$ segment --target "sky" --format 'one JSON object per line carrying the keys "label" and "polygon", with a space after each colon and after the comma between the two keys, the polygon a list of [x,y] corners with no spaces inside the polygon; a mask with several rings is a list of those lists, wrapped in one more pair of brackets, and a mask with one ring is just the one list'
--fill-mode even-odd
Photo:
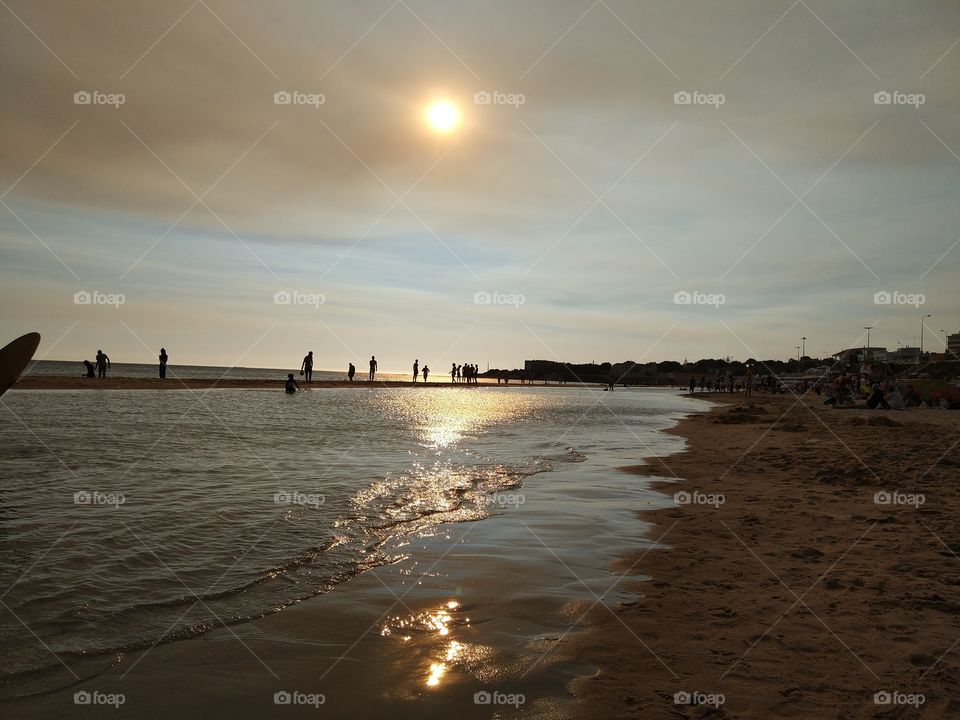
{"label": "sky", "polygon": [[[3,0],[0,17],[0,345],[29,330],[43,334],[37,358],[83,360],[102,347],[115,362],[152,362],[163,345],[172,363],[292,367],[311,349],[318,368],[339,369],[377,355],[382,370],[406,370],[415,358],[437,369],[462,362],[513,368],[532,358],[575,362],[796,356],[798,345],[816,357],[866,343],[895,349],[899,343],[942,349],[944,332],[960,332],[960,203],[960,5],[951,1],[819,0],[736,2],[589,0],[266,0],[98,0]],[[440,100],[457,108],[456,126],[442,133],[426,122],[427,109]]]}

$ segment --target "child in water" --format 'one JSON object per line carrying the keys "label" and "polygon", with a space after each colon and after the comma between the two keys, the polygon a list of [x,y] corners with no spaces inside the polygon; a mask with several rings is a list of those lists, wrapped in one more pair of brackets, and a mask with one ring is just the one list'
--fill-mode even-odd
{"label": "child in water", "polygon": [[293,394],[302,388],[300,388],[292,373],[289,373],[285,386],[285,392],[288,394]]}

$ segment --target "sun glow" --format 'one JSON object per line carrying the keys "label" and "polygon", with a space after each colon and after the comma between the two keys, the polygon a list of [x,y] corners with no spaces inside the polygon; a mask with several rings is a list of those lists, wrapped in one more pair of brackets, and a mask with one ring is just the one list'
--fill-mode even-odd
{"label": "sun glow", "polygon": [[428,126],[434,131],[440,133],[448,133],[454,130],[458,126],[460,119],[460,115],[459,110],[455,104],[449,101],[442,100],[431,103],[428,107],[425,115]]}

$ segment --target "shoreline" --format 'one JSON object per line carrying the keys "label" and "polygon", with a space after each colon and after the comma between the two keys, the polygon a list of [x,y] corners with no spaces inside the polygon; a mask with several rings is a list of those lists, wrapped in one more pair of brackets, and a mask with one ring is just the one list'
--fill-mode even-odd
{"label": "shoreline", "polygon": [[[724,495],[722,503],[677,504],[638,512],[640,519],[651,524],[656,549],[625,555],[613,568],[619,588],[637,591],[639,600],[610,607],[600,603],[582,616],[588,631],[569,637],[569,653],[602,669],[593,677],[577,679],[571,686],[584,716],[602,718],[751,717],[872,718],[890,710],[928,718],[960,713],[960,603],[955,601],[960,578],[960,519],[952,509],[960,499],[955,483],[960,465],[960,416],[946,411],[832,411],[815,398],[755,395],[745,407],[745,397],[702,397],[723,402],[704,414],[690,416],[666,432],[688,438],[684,452],[621,469],[652,478],[652,487],[669,495],[680,492]],[[913,504],[876,504],[874,494],[883,490],[924,497]],[[641,572],[649,581],[633,579]]]}
{"label": "shoreline", "polygon": [[[80,376],[36,375],[23,375],[9,390],[199,390],[222,389],[256,389],[283,390],[285,378],[178,378],[110,377],[103,379]],[[365,380],[315,380],[308,384],[295,377],[303,390],[339,388],[369,388],[434,387],[447,388],[476,387],[530,388],[535,387],[604,389],[604,384],[561,384],[554,382],[536,381],[501,383],[485,378],[476,383],[440,381],[376,380],[372,382]],[[615,391],[630,389],[679,389],[664,385],[632,385],[624,387],[618,386]]]}
{"label": "shoreline", "polygon": [[[266,389],[283,391],[285,378],[270,379],[232,378],[169,378],[165,379],[153,378],[116,377],[103,379],[81,377],[24,375],[9,390],[196,390],[219,389]],[[484,382],[475,384],[443,382],[417,382],[397,380],[376,380],[372,382],[365,380],[316,380],[308,384],[297,378],[303,390],[339,388],[453,387],[496,386],[497,383]],[[531,387],[518,382],[501,387]]]}

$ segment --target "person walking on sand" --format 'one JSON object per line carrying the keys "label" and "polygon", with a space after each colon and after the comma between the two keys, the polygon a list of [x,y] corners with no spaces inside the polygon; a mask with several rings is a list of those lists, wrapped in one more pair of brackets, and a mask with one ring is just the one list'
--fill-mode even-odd
{"label": "person walking on sand", "polygon": [[451,383],[455,383],[456,381],[457,368],[455,363],[452,363],[450,374],[451,376]]}
{"label": "person walking on sand", "polygon": [[752,397],[754,377],[752,368],[748,366],[746,373],[744,381],[745,397],[750,398]]}
{"label": "person walking on sand", "polygon": [[159,356],[159,377],[162,379],[166,378],[166,373],[168,357],[167,353],[165,348],[161,348]]}
{"label": "person walking on sand", "polygon": [[413,365],[413,382],[416,383],[419,375],[419,361],[420,360],[416,359]]}
{"label": "person walking on sand", "polygon": [[368,381],[372,382],[375,378],[377,370],[378,364],[376,360],[375,356],[371,356],[369,363],[369,374]]}
{"label": "person walking on sand", "polygon": [[428,376],[430,371],[428,366],[425,364],[422,371],[423,377],[423,381],[425,384],[428,380]]}
{"label": "person walking on sand", "polygon": [[354,364],[351,361],[348,365],[348,381],[353,382],[356,371]]}
{"label": "person walking on sand", "polygon": [[95,362],[98,378],[106,379],[107,369],[111,366],[109,358],[102,350],[98,349]]}
{"label": "person walking on sand", "polygon": [[695,393],[696,387],[696,380],[692,375],[689,381],[689,392],[691,395]]}
{"label": "person walking on sand", "polygon": [[300,374],[305,377],[305,382],[309,384],[312,380],[313,360],[313,351],[311,350],[304,358],[301,365]]}
{"label": "person walking on sand", "polygon": [[294,377],[293,373],[289,373],[285,385],[285,392],[288,394],[293,394],[301,389]]}

